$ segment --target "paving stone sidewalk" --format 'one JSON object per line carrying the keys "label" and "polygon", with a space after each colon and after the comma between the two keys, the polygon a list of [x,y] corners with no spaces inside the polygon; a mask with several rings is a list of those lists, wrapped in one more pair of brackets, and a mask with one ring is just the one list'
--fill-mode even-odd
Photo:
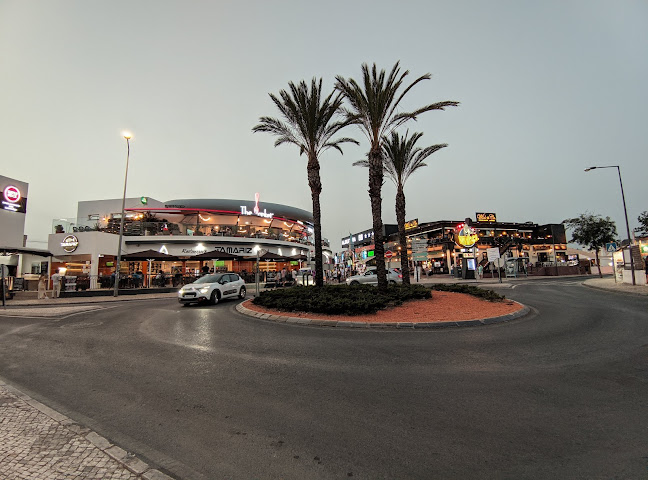
{"label": "paving stone sidewalk", "polygon": [[610,276],[602,278],[591,278],[586,280],[584,284],[589,287],[604,290],[613,291],[619,293],[629,293],[631,294],[648,296],[648,285],[645,284],[641,285],[635,285],[619,282],[615,282],[614,278]]}
{"label": "paving stone sidewalk", "polygon": [[76,479],[119,480],[141,479],[148,480],[173,480],[167,475],[150,467],[135,456],[114,445],[104,438],[44,405],[5,383],[0,380],[0,479],[5,480],[15,480],[19,479],[40,480]]}

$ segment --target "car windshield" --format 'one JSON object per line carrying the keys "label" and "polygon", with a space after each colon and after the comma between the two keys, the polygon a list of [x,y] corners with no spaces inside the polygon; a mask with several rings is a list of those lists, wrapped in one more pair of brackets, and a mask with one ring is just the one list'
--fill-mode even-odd
{"label": "car windshield", "polygon": [[194,282],[193,283],[197,284],[212,283],[216,283],[220,281],[223,276],[222,274],[214,274],[210,275],[206,275],[202,277],[201,277]]}

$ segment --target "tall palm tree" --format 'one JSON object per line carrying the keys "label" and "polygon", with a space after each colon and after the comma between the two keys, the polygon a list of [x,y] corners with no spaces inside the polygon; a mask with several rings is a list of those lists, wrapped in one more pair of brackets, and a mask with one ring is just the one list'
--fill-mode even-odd
{"label": "tall palm tree", "polygon": [[371,70],[366,63],[362,65],[362,83],[358,84],[353,78],[346,79],[340,76],[336,77],[336,88],[343,93],[351,108],[347,113],[349,121],[356,122],[371,144],[368,155],[369,177],[369,195],[371,204],[375,245],[375,254],[379,289],[383,290],[387,289],[387,281],[384,254],[384,241],[381,204],[381,192],[383,181],[383,165],[382,138],[401,125],[409,120],[416,120],[419,114],[432,110],[443,110],[448,106],[458,106],[459,102],[447,101],[430,104],[410,112],[397,112],[398,108],[404,96],[419,82],[431,78],[430,74],[423,75],[404,87],[405,79],[410,71],[401,72],[397,61],[387,77],[384,70],[377,71],[375,62]]}
{"label": "tall palm tree", "polygon": [[275,147],[285,143],[297,145],[300,155],[306,154],[308,160],[307,165],[308,182],[311,192],[313,211],[315,243],[315,284],[319,287],[323,286],[322,244],[320,196],[322,189],[320,170],[319,155],[330,147],[344,154],[340,146],[344,143],[358,143],[355,139],[343,137],[334,139],[333,137],[343,128],[355,121],[352,117],[342,118],[342,95],[334,91],[324,98],[322,96],[322,79],[313,78],[310,87],[302,80],[299,84],[289,83],[289,91],[281,90],[278,96],[268,94],[283,117],[283,121],[269,117],[260,117],[260,123],[253,128],[253,132],[267,132],[277,136]]}
{"label": "tall palm tree", "polygon": [[[393,182],[397,189],[395,206],[399,235],[399,239],[401,254],[401,266],[404,284],[410,284],[409,267],[407,252],[407,238],[405,232],[406,206],[406,198],[404,192],[404,185],[410,175],[419,169],[428,165],[423,161],[429,156],[442,148],[446,148],[448,144],[439,144],[422,148],[416,146],[417,141],[424,135],[418,132],[408,138],[408,131],[403,138],[397,132],[393,131],[390,138],[383,138],[383,171]],[[368,159],[356,161],[353,165],[368,167]]]}

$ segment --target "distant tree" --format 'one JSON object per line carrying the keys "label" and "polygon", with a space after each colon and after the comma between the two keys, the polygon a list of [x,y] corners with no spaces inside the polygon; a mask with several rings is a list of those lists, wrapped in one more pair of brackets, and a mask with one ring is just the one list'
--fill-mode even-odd
{"label": "distant tree", "polygon": [[[423,133],[417,132],[410,137],[408,131],[402,138],[395,130],[389,138],[383,138],[383,156],[384,174],[392,180],[397,189],[395,206],[401,252],[401,267],[404,284],[410,284],[409,271],[409,265],[407,253],[407,240],[405,232],[406,206],[406,198],[404,192],[404,184],[412,173],[427,165],[424,160],[435,152],[447,146],[447,144],[440,144],[422,148],[416,146],[417,141],[422,137]],[[369,167],[369,161],[367,159],[354,162],[354,166]]]}
{"label": "distant tree", "polygon": [[602,274],[600,268],[599,253],[602,247],[603,249],[606,243],[610,243],[615,241],[617,237],[617,232],[615,223],[609,217],[603,218],[599,215],[582,214],[578,217],[564,220],[563,222],[568,228],[573,229],[571,242],[579,244],[586,247],[591,251],[595,252],[596,262],[598,269],[599,275],[602,279]]}
{"label": "distant tree", "polygon": [[351,138],[332,138],[343,128],[356,121],[352,118],[342,119],[342,94],[333,92],[326,97],[322,97],[322,80],[313,78],[310,87],[303,81],[296,85],[289,81],[289,91],[281,90],[278,97],[270,93],[271,98],[283,117],[283,121],[270,117],[260,117],[260,123],[253,128],[253,132],[266,132],[277,136],[275,147],[286,143],[298,146],[300,155],[305,154],[307,158],[307,176],[312,198],[315,245],[315,284],[319,287],[323,286],[323,270],[320,195],[322,190],[319,157],[322,152],[331,148],[343,153],[340,145],[344,143],[359,143]]}
{"label": "distant tree", "polygon": [[639,235],[644,236],[648,236],[648,211],[645,211],[640,214],[638,218],[638,222],[640,223],[640,226],[636,231]]}
{"label": "distant tree", "polygon": [[346,98],[350,106],[349,117],[354,119],[370,143],[370,149],[368,154],[369,180],[368,184],[371,207],[374,238],[374,248],[377,271],[378,289],[385,290],[387,286],[384,252],[384,239],[382,217],[383,158],[382,139],[407,121],[417,119],[419,115],[432,110],[443,110],[447,107],[460,105],[455,101],[445,101],[423,106],[409,112],[404,112],[401,102],[406,94],[420,82],[431,78],[430,74],[421,75],[408,85],[404,83],[409,74],[407,70],[401,73],[400,65],[397,61],[388,75],[383,69],[379,71],[375,63],[370,67],[365,63],[361,65],[362,79],[357,82],[352,78],[346,79],[340,75],[336,77],[336,87]]}

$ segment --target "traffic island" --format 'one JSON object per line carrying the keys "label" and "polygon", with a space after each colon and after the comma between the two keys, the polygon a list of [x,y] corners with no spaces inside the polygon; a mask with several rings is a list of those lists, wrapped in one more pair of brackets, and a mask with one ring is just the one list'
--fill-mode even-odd
{"label": "traffic island", "polygon": [[435,291],[430,299],[408,301],[402,305],[381,310],[374,314],[347,316],[349,315],[331,315],[301,312],[287,312],[263,307],[253,304],[251,300],[239,303],[236,308],[240,313],[260,319],[282,323],[327,327],[406,329],[425,329],[478,326],[511,321],[528,314],[530,310],[527,306],[508,299],[497,302],[486,301],[467,294]]}

